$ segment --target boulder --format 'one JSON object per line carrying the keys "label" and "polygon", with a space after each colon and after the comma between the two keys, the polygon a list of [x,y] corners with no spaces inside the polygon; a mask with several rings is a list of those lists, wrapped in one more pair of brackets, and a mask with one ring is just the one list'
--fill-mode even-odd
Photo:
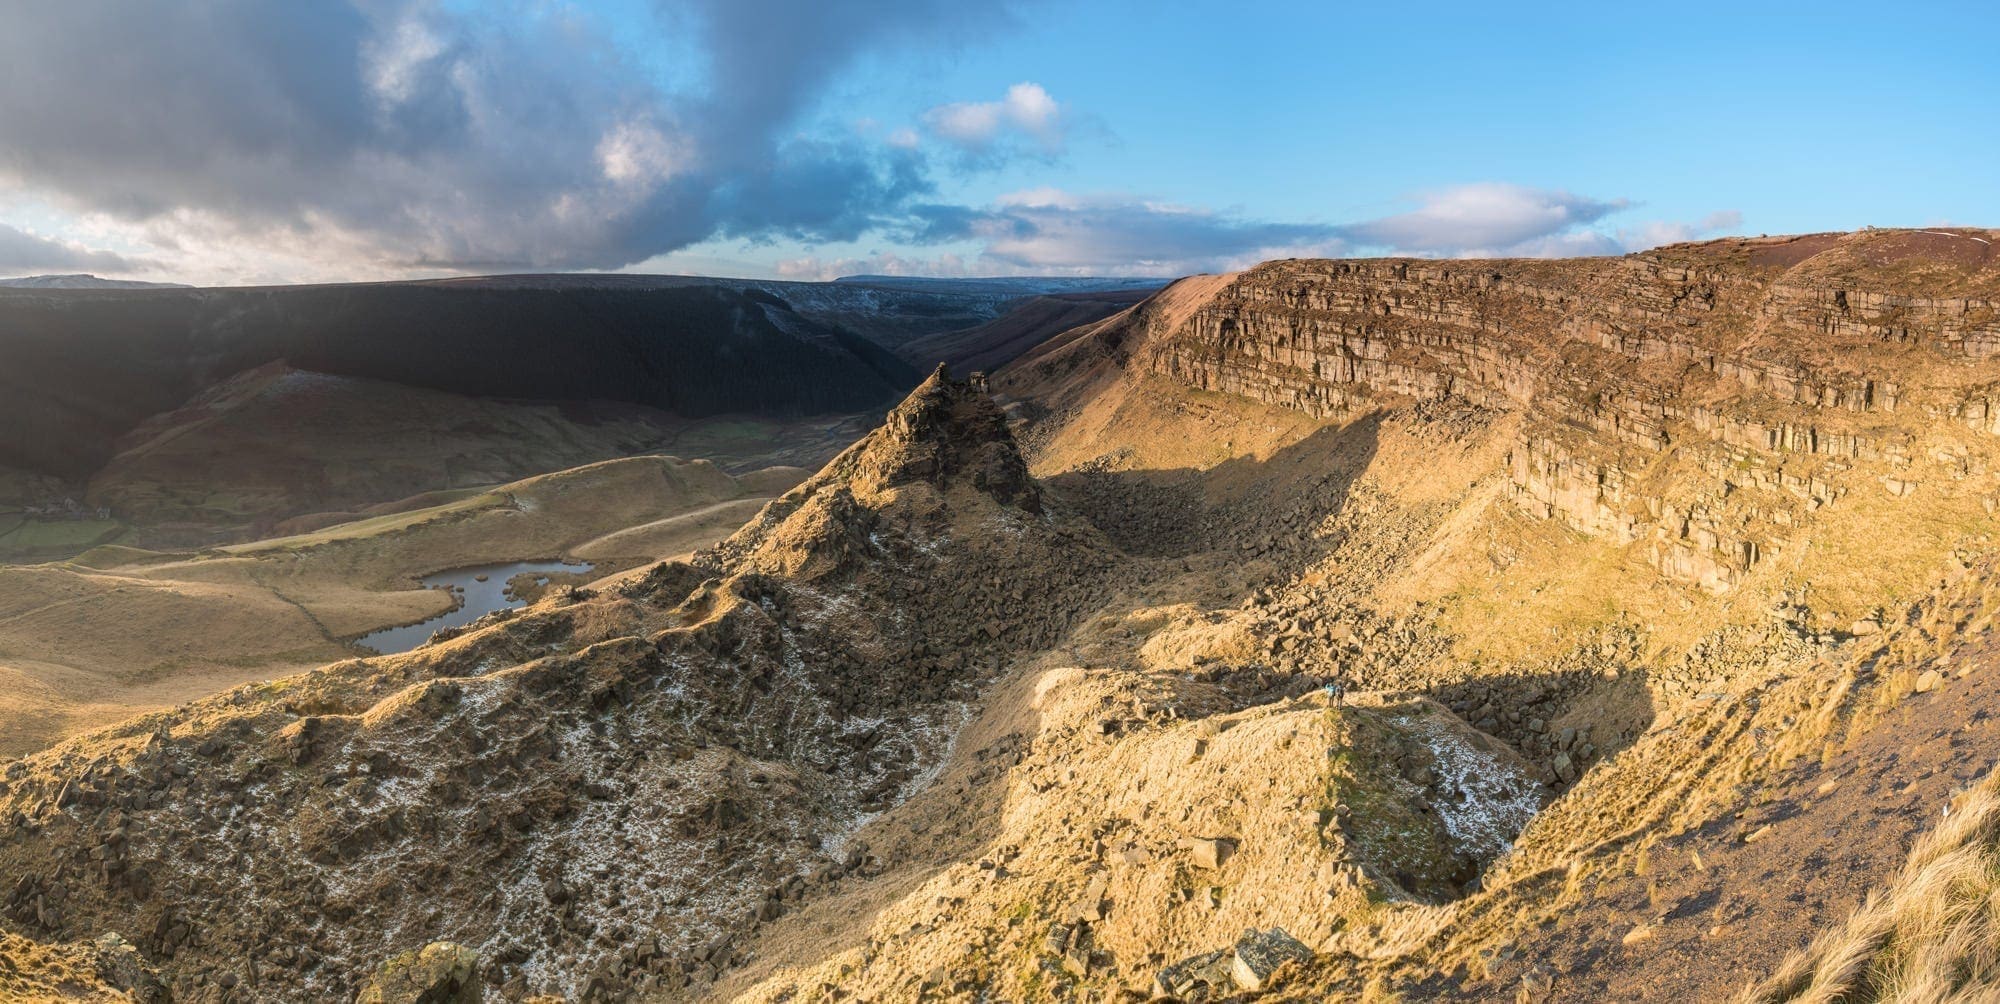
{"label": "boulder", "polygon": [[1190,850],[1191,860],[1196,867],[1213,870],[1220,867],[1235,850],[1235,841],[1227,838],[1190,838],[1187,843]]}
{"label": "boulder", "polygon": [[478,1004],[482,999],[482,988],[479,976],[480,960],[475,950],[450,942],[434,942],[419,949],[394,956],[382,963],[373,977],[357,997],[357,1004]]}
{"label": "boulder", "polygon": [[1231,960],[1227,951],[1218,950],[1187,958],[1156,972],[1153,989],[1156,997],[1189,998],[1198,990],[1221,989],[1226,990],[1231,979],[1229,968]]}
{"label": "boulder", "polygon": [[108,986],[125,992],[131,1000],[141,1002],[166,1001],[172,999],[169,990],[158,978],[158,974],[137,949],[115,932],[100,936],[93,944],[96,957],[96,976]]}
{"label": "boulder", "polygon": [[1238,988],[1250,991],[1262,990],[1273,973],[1285,963],[1311,959],[1314,952],[1281,928],[1275,926],[1265,931],[1247,930],[1236,944],[1230,968],[1231,975]]}

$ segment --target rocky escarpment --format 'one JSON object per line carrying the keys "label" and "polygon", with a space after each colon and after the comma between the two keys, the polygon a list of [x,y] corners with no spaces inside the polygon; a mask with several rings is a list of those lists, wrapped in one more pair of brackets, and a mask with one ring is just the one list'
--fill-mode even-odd
{"label": "rocky escarpment", "polygon": [[[535,991],[610,1000],[636,993],[691,994],[739,961],[743,933],[882,865],[849,835],[860,822],[923,789],[1007,653],[1047,643],[1092,595],[1108,561],[1093,532],[1045,506],[984,393],[939,371],[867,438],[725,545],[688,564],[664,564],[612,591],[568,590],[518,614],[502,613],[404,656],[352,661],[152,715],[9,764],[0,785],[0,912],[21,932],[50,943],[120,931],[162,969],[178,1000],[294,1000],[351,997],[384,958],[442,940],[470,947],[485,961],[480,978],[512,1000]],[[1038,602],[1018,603],[1032,581]]]}
{"label": "rocky escarpment", "polygon": [[1241,273],[1191,307],[1166,297],[1138,309],[1126,326],[1142,334],[1128,348],[1139,367],[1196,388],[1234,394],[1324,417],[1356,414],[1389,401],[1450,399],[1527,416],[1509,464],[1515,500],[1526,510],[1619,543],[1644,542],[1651,562],[1664,574],[1721,592],[1792,543],[1818,510],[1857,490],[1902,497],[1921,490],[1993,491],[1990,476],[1948,445],[1922,453],[1913,427],[1941,418],[1988,435],[1998,426],[1991,373],[1977,364],[2000,350],[2000,260],[1986,231],[1882,231],[1676,246],[1622,258],[1551,261],[1280,261]]}

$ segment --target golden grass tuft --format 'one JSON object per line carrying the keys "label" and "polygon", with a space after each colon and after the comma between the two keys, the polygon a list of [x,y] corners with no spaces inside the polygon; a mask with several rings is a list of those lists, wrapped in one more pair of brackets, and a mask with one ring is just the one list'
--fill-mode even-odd
{"label": "golden grass tuft", "polygon": [[1955,798],[1943,822],[1914,845],[1901,876],[1888,888],[1874,891],[1845,924],[1822,933],[1811,945],[1788,958],[1766,979],[1739,994],[1737,1004],[1778,1004],[1784,1002],[1935,1004],[2000,1000],[2000,776],[1991,773],[1976,786]]}

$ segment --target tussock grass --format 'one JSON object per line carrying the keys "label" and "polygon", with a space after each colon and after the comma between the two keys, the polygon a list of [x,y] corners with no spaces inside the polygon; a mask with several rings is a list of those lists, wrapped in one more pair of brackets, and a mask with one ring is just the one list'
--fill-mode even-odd
{"label": "tussock grass", "polygon": [[1788,958],[1770,977],[1739,994],[1737,1004],[1778,1004],[1782,1002],[1937,1004],[2000,1000],[2000,776],[1992,774],[1956,799],[1942,823],[1916,843],[1900,876],[1888,887],[1874,891],[1845,924],[1822,933],[1810,946]]}

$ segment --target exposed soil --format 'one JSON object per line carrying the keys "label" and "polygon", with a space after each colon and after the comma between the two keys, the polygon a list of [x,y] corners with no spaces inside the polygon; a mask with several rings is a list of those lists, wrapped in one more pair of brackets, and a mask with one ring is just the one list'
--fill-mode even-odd
{"label": "exposed soil", "polygon": [[[1867,895],[1900,869],[1915,838],[1938,823],[1957,795],[2000,763],[2000,700],[1990,678],[2000,646],[1988,635],[1953,652],[1950,662],[1970,675],[1951,675],[1933,692],[1910,696],[1831,759],[1803,758],[1739,794],[1741,809],[1651,845],[1646,874],[1607,879],[1554,926],[1523,937],[1488,980],[1462,987],[1432,983],[1425,991],[1511,1001],[1522,973],[1537,967],[1555,977],[1551,1000],[1723,1000],[1742,988],[1747,974],[1767,972],[1822,930],[1845,920]],[[1650,935],[1629,945],[1623,941],[1641,924]]]}

